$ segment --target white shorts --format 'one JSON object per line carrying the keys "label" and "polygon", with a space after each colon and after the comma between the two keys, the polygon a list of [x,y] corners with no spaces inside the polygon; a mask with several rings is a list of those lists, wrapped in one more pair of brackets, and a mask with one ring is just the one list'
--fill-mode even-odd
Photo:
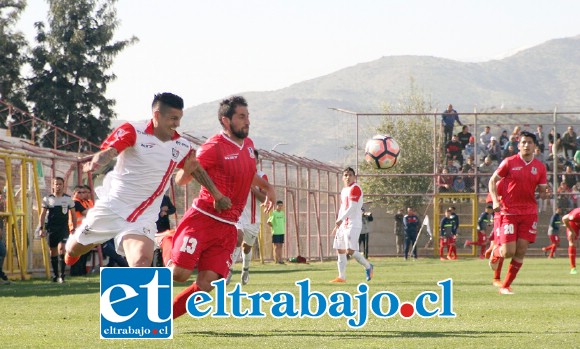
{"label": "white shorts", "polygon": [[334,240],[333,244],[333,248],[336,249],[345,250],[349,249],[355,251],[359,251],[359,242],[358,242],[362,227],[357,227],[347,226],[341,225],[337,230]]}
{"label": "white shorts", "polygon": [[260,229],[260,224],[249,224],[243,223],[241,220],[236,223],[236,227],[237,229],[242,231],[244,236],[243,235],[243,240],[245,244],[252,246],[254,245]]}
{"label": "white shorts", "polygon": [[69,238],[74,240],[83,245],[98,244],[103,243],[114,238],[117,253],[124,256],[124,251],[121,243],[124,236],[129,234],[138,235],[143,235],[154,241],[154,237],[157,230],[155,222],[137,219],[135,222],[129,222],[106,207],[99,206],[97,201],[97,205],[89,210],[82,223]]}

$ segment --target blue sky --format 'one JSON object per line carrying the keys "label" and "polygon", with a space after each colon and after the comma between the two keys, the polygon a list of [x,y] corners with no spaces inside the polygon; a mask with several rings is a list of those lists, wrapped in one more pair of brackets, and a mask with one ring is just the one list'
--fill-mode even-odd
{"label": "blue sky", "polygon": [[[141,40],[118,55],[112,70],[119,78],[109,85],[108,97],[117,100],[116,110],[120,119],[130,120],[147,118],[150,113],[150,102],[154,93],[168,91],[181,95],[189,107],[240,92],[277,90],[298,82],[329,74],[346,67],[391,55],[428,55],[463,61],[484,61],[501,58],[552,39],[580,35],[577,16],[580,12],[580,2],[573,0],[488,0],[484,1],[386,0],[212,0],[120,0],[116,6],[121,24],[117,31],[118,40],[136,36]],[[46,20],[48,6],[44,0],[28,0],[28,7],[18,23],[18,29],[24,32],[31,42],[34,35],[33,22]]]}

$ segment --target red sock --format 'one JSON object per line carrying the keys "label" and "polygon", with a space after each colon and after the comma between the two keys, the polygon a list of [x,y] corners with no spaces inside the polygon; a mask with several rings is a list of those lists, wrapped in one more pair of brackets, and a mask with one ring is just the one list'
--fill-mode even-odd
{"label": "red sock", "polygon": [[451,252],[454,258],[458,257],[457,256],[456,245],[452,245],[451,248]]}
{"label": "red sock", "polygon": [[186,313],[186,303],[190,295],[201,290],[195,282],[190,286],[188,287],[176,296],[173,301],[173,319],[175,319],[182,315]]}
{"label": "red sock", "polygon": [[444,248],[442,245],[439,249],[440,257],[443,258],[444,256]]}
{"label": "red sock", "polygon": [[494,272],[494,279],[498,279],[498,281],[501,277],[501,272],[504,260],[503,256],[498,259],[498,264],[497,268]]}
{"label": "red sock", "polygon": [[173,242],[173,235],[168,235],[163,238],[163,239],[161,243],[163,265],[167,266],[168,261],[171,259],[171,255]]}
{"label": "red sock", "polygon": [[508,271],[504,280],[502,287],[506,288],[510,287],[511,284],[516,277],[523,263],[524,262],[518,262],[512,259],[512,260],[508,268]]}
{"label": "red sock", "polygon": [[554,255],[556,250],[556,246],[557,245],[553,244],[551,245],[546,249],[550,249],[550,252],[549,257],[554,257]]}
{"label": "red sock", "polygon": [[570,261],[571,268],[576,268],[576,250],[577,250],[575,246],[569,246],[568,252]]}

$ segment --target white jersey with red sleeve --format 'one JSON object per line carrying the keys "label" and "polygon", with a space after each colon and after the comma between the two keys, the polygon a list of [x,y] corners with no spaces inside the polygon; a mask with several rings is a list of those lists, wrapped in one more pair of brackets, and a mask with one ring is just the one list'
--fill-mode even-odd
{"label": "white jersey with red sleeve", "polygon": [[[250,192],[247,199],[246,205],[243,210],[242,214],[240,218],[240,222],[245,225],[248,224],[261,224],[261,211],[260,207],[261,203],[251,191]],[[261,178],[268,181],[267,175],[263,171],[259,170],[255,173]]]}
{"label": "white jersey with red sleeve", "polygon": [[234,225],[238,222],[246,203],[252,182],[257,170],[254,152],[254,144],[250,138],[245,138],[241,146],[222,133],[214,136],[207,140],[197,151],[197,159],[222,194],[230,198],[232,205],[230,209],[218,212],[213,208],[214,199],[208,190],[202,186],[199,196],[193,201],[193,208],[220,221]]}
{"label": "white jersey with red sleeve", "polygon": [[540,161],[535,158],[529,162],[525,162],[519,153],[503,160],[496,172],[502,179],[503,183],[502,208],[502,214],[511,215],[520,215],[537,214],[537,203],[535,197],[536,189],[538,185],[547,185],[546,169],[545,165]]}
{"label": "white jersey with red sleeve", "polygon": [[356,182],[347,187],[344,187],[341,191],[341,205],[337,219],[343,221],[343,225],[356,228],[362,228],[362,217],[363,195],[361,188]]}
{"label": "white jersey with red sleeve", "polygon": [[148,122],[124,123],[114,130],[102,144],[101,149],[115,148],[119,153],[114,169],[106,175],[102,186],[95,189],[98,199],[96,205],[103,205],[130,222],[134,222],[138,219],[146,219],[155,222],[158,218],[159,208],[164,194],[168,189],[172,175],[176,168],[181,168],[185,157],[193,150],[191,143],[176,132],[171,140],[164,142],[154,136],[152,120]]}

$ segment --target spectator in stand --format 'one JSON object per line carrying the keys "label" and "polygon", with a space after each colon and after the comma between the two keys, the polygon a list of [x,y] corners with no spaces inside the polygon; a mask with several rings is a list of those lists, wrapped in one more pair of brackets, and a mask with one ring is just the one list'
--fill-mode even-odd
{"label": "spectator in stand", "polygon": [[562,181],[559,186],[557,190],[558,196],[558,200],[557,205],[567,211],[573,208],[574,208],[573,200],[572,199],[572,192],[571,188],[567,185],[565,181]]}
{"label": "spectator in stand", "polygon": [[455,167],[455,162],[451,159],[450,158],[447,162],[447,169],[448,173],[452,174],[456,174],[459,173],[459,169],[456,165]]}
{"label": "spectator in stand", "polygon": [[[513,135],[510,135],[509,140],[509,142],[505,144],[503,149],[504,151],[508,149],[511,145],[512,146],[514,153],[514,154],[518,152],[518,144],[517,137]],[[505,156],[504,157],[505,159]]]}
{"label": "spectator in stand", "polygon": [[505,159],[506,158],[511,156],[516,155],[515,149],[513,145],[508,145],[507,149],[503,151],[502,157]]}
{"label": "spectator in stand", "polygon": [[540,161],[544,164],[546,164],[546,160],[544,154],[540,149],[538,146],[535,150],[534,155],[534,157]]}
{"label": "spectator in stand", "polygon": [[521,131],[521,127],[519,126],[515,126],[510,136],[510,142],[511,140],[511,136],[514,136],[515,138],[516,143],[519,143],[519,139]]}
{"label": "spectator in stand", "polygon": [[487,157],[487,148],[490,142],[491,142],[491,138],[492,136],[490,132],[490,126],[485,126],[484,130],[480,135],[480,139],[479,137],[481,148],[482,146],[482,151]]}
{"label": "spectator in stand", "polygon": [[501,136],[500,134],[499,143],[500,147],[503,149],[506,143],[509,142],[509,138],[507,134],[507,130],[503,130]]}
{"label": "spectator in stand", "polygon": [[465,146],[464,153],[464,158],[470,158],[474,159],[482,153],[481,148],[480,146],[475,143],[475,140],[473,136],[469,138],[469,143]]}
{"label": "spectator in stand", "polygon": [[461,170],[461,173],[466,174],[463,179],[465,183],[465,191],[468,192],[472,192],[473,190],[474,177],[472,176],[475,172],[475,166],[473,162],[473,158],[469,157],[468,157]]}
{"label": "spectator in stand", "polygon": [[446,143],[446,155],[448,160],[451,159],[455,161],[459,162],[459,167],[462,167],[463,163],[463,158],[462,151],[463,147],[461,143],[459,141],[457,136],[453,135],[450,141]]}
{"label": "spectator in stand", "polygon": [[[552,127],[548,136],[549,145],[548,149],[550,153],[551,154],[556,153],[560,150],[561,144],[561,137],[560,133],[555,133],[555,131]],[[555,143],[556,144],[556,148],[555,152],[553,149]],[[554,138],[554,134],[556,134],[555,141]]]}
{"label": "spectator in stand", "polygon": [[469,141],[472,136],[473,135],[469,132],[469,128],[467,125],[463,125],[462,130],[462,131],[457,134],[457,138],[458,140],[462,145],[462,149],[465,149],[465,147],[469,142]]}
{"label": "spectator in stand", "polygon": [[487,150],[488,156],[492,158],[491,159],[499,162],[502,158],[502,152],[498,142],[496,138],[492,136],[489,144]]}
{"label": "spectator in stand", "polygon": [[[567,159],[571,159],[574,155],[576,151],[576,141],[577,135],[574,131],[572,126],[568,126],[567,130],[564,134],[561,141],[564,150],[564,154]],[[569,157],[568,155],[568,151],[571,151]]]}
{"label": "spectator in stand", "polygon": [[444,193],[451,192],[453,187],[453,177],[448,174],[448,170],[447,168],[443,168],[441,173],[437,178],[437,185],[440,193]]}
{"label": "spectator in stand", "polygon": [[458,125],[462,125],[459,119],[457,111],[453,109],[452,104],[449,104],[447,109],[442,115],[442,126],[444,134],[444,144],[451,140],[453,133],[454,125],[457,120]]}
{"label": "spectator in stand", "polygon": [[479,167],[479,171],[478,171],[482,176],[479,177],[479,184],[480,182],[484,191],[487,191],[488,186],[487,184],[489,181],[491,174],[495,171],[496,167],[493,164],[491,159],[488,155],[484,160],[484,161]]}
{"label": "spectator in stand", "polygon": [[466,190],[466,186],[462,176],[456,176],[453,182],[453,191],[459,193],[464,193]]}
{"label": "spectator in stand", "polygon": [[540,153],[544,153],[545,147],[545,134],[544,134],[542,125],[537,125],[537,129],[535,133],[538,143],[538,149],[540,149]]}
{"label": "spectator in stand", "polygon": [[566,182],[567,186],[572,189],[577,183],[577,178],[575,174],[573,172],[573,165],[569,164],[565,166],[565,172],[562,176],[562,181]]}

